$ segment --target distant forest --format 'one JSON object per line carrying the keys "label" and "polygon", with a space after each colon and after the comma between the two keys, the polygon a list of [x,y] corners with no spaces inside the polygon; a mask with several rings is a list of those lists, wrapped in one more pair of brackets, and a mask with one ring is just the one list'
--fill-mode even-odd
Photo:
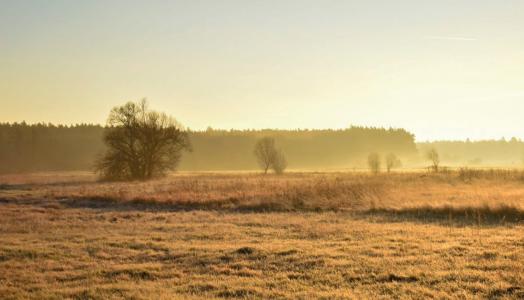
{"label": "distant forest", "polygon": [[[253,151],[254,143],[261,137],[274,137],[278,147],[284,151],[291,169],[317,169],[366,168],[368,153],[375,152],[384,155],[394,152],[402,161],[404,166],[425,166],[423,152],[432,147],[439,151],[443,165],[520,165],[524,157],[524,144],[518,139],[493,141],[471,142],[437,142],[416,144],[412,134],[403,129],[393,129],[358,127],[351,127],[343,130],[222,130],[190,131],[189,135],[193,151],[184,153],[179,169],[187,171],[240,170],[255,170],[257,166]],[[0,123],[0,173],[55,171],[92,170],[94,161],[105,150],[102,138],[105,128],[98,125],[82,124],[70,126],[54,125],[50,124]]]}
{"label": "distant forest", "polygon": [[96,156],[104,150],[102,138],[104,129],[102,126],[84,124],[72,126],[67,126],[47,124],[38,124],[30,125],[23,123],[5,124],[0,124],[0,173],[21,172],[50,171],[91,170]]}
{"label": "distant forest", "polygon": [[508,140],[504,139],[496,140],[474,141],[440,141],[428,143],[418,143],[417,145],[419,152],[424,153],[431,148],[435,148],[440,153],[441,159],[444,165],[453,166],[490,167],[524,167],[524,142],[516,138],[512,138]]}
{"label": "distant forest", "polygon": [[185,170],[232,170],[258,169],[253,152],[255,142],[262,137],[275,137],[277,147],[282,149],[289,163],[289,169],[311,169],[334,168],[365,167],[367,163],[367,157],[370,152],[388,153],[392,152],[403,158],[411,157],[417,153],[413,135],[402,129],[393,129],[353,127],[343,130],[234,130],[228,131],[211,129],[200,132],[191,132],[190,137],[194,150],[183,158],[181,168]]}

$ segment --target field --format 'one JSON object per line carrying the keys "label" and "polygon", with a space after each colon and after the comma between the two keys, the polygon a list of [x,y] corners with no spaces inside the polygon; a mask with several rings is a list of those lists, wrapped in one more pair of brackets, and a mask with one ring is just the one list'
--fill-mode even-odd
{"label": "field", "polygon": [[326,299],[401,298],[524,299],[524,172],[511,170],[464,170],[436,174],[417,172],[371,175],[362,172],[290,173],[280,176],[245,173],[179,173],[156,181],[123,183],[101,183],[90,173],[55,173],[0,176],[0,299],[58,299],[63,298],[86,299],[126,298],[131,299],[193,299],[226,298]]}

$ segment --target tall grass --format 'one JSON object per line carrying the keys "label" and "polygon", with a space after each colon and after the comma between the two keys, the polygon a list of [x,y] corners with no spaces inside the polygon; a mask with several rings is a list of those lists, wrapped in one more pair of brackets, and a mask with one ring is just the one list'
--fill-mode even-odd
{"label": "tall grass", "polygon": [[[151,209],[263,211],[306,211],[389,212],[397,214],[412,215],[415,211],[419,215],[432,216],[457,217],[477,211],[489,216],[519,220],[524,210],[524,172],[517,170],[483,170],[462,168],[438,173],[414,172],[371,175],[362,172],[344,173],[289,173],[282,176],[264,175],[252,173],[190,173],[174,174],[165,179],[143,182],[129,182],[111,183],[95,182],[92,177],[75,174],[72,178],[58,176],[59,182],[50,181],[46,176],[26,177],[27,186],[19,176],[10,182],[0,194],[0,198],[36,199],[43,198],[60,200],[63,204],[75,206],[112,207],[135,205]],[[4,182],[9,182],[9,177],[3,177]]]}

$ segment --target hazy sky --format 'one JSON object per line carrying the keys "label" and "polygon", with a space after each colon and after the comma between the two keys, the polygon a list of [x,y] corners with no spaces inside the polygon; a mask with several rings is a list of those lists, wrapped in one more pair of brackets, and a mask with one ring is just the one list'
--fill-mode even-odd
{"label": "hazy sky", "polygon": [[439,0],[329,1],[214,0],[162,1],[46,1],[0,0],[0,121],[50,121],[56,123],[104,122],[110,107],[147,96],[153,108],[168,112],[191,129],[218,128],[342,128],[351,125],[403,127],[416,134],[417,140],[516,137],[524,138],[524,0],[484,1]]}

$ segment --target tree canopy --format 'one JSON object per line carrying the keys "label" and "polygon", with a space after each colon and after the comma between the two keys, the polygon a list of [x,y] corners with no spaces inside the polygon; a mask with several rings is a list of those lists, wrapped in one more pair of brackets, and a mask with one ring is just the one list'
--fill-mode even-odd
{"label": "tree canopy", "polygon": [[190,150],[190,145],[187,133],[183,130],[181,125],[173,118],[163,113],[157,112],[149,109],[146,100],[139,102],[129,102],[124,105],[113,108],[109,115],[104,139],[107,149],[104,155],[97,161],[97,170],[104,179],[111,180],[144,180],[164,175],[167,171],[175,169],[180,160],[183,150]]}

